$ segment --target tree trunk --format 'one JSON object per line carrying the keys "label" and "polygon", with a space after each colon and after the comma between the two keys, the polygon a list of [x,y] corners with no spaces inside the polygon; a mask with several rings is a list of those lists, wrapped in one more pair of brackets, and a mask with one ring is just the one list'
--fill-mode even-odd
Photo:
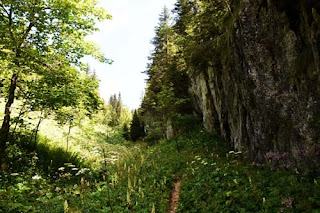
{"label": "tree trunk", "polygon": [[15,91],[17,86],[18,74],[17,72],[14,72],[11,79],[11,83],[10,85],[8,98],[7,102],[5,106],[5,113],[2,125],[0,132],[0,140],[1,152],[1,156],[4,157],[4,152],[6,148],[6,143],[8,140],[10,125],[11,107],[14,101],[15,97]]}
{"label": "tree trunk", "polygon": [[37,147],[37,138],[40,125],[45,118],[43,117],[43,113],[42,111],[37,125],[35,130],[35,134],[34,147],[34,151],[36,151]]}
{"label": "tree trunk", "polygon": [[69,127],[67,137],[67,144],[66,151],[68,151],[69,145],[69,138],[72,126],[72,120],[70,120],[69,123]]}

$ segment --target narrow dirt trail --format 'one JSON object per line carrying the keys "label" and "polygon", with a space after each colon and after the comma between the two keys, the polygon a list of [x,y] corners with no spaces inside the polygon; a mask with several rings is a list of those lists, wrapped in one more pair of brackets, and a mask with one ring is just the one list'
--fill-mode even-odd
{"label": "narrow dirt trail", "polygon": [[181,184],[181,180],[178,180],[178,181],[174,183],[174,187],[172,191],[171,197],[170,204],[168,211],[168,213],[175,213],[178,206],[179,201],[180,189]]}

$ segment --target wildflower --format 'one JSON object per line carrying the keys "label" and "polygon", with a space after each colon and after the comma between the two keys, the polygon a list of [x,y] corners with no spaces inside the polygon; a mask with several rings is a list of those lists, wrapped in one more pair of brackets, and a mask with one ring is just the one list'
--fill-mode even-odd
{"label": "wildflower", "polygon": [[18,173],[12,173],[9,175],[14,176],[18,176],[20,174]]}
{"label": "wildflower", "polygon": [[51,199],[52,197],[52,193],[48,192],[50,193],[46,193],[47,198]]}
{"label": "wildflower", "polygon": [[57,192],[61,191],[61,188],[60,187],[56,187],[55,190]]}
{"label": "wildflower", "polygon": [[236,184],[238,184],[238,183],[237,179],[235,179],[232,181]]}
{"label": "wildflower", "polygon": [[71,179],[70,178],[72,175],[69,173],[66,173],[62,175],[60,176],[67,179]]}
{"label": "wildflower", "polygon": [[60,171],[64,171],[65,169],[65,167],[61,167],[57,169]]}
{"label": "wildflower", "polygon": [[40,180],[41,178],[41,176],[40,176],[36,174],[36,175],[31,178],[34,180]]}
{"label": "wildflower", "polygon": [[65,200],[64,205],[64,212],[68,212],[69,211],[68,202],[69,201]]}
{"label": "wildflower", "polygon": [[87,171],[89,171],[91,170],[87,168],[83,168],[79,170],[76,174],[76,176],[81,175],[79,174],[83,174]]}
{"label": "wildflower", "polygon": [[209,163],[204,160],[202,160],[201,164],[206,165]]}

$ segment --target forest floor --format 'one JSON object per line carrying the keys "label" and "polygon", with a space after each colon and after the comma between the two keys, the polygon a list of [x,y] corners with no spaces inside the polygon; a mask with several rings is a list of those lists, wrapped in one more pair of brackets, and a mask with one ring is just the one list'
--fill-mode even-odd
{"label": "forest floor", "polygon": [[[203,131],[199,130],[168,140],[163,140],[152,146],[142,143],[117,143],[105,145],[104,156],[98,153],[88,158],[90,161],[85,164],[83,156],[79,156],[39,145],[37,154],[24,151],[23,147],[17,146],[11,146],[10,169],[0,174],[0,212],[66,212],[70,213],[79,212],[112,212],[116,213],[135,212],[141,213],[192,212],[197,213],[220,212],[320,212],[320,177],[306,171],[287,171],[280,166],[272,169],[269,165],[252,165],[239,153],[230,152],[226,142],[214,136],[209,135]],[[64,162],[61,166],[56,162]],[[54,159],[49,162],[44,159]]]}

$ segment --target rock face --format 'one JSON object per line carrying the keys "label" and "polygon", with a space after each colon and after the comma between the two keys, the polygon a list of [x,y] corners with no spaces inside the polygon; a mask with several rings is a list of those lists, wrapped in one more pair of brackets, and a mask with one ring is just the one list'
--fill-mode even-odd
{"label": "rock face", "polygon": [[202,115],[205,128],[212,132],[218,130],[228,140],[232,142],[234,150],[245,152],[252,159],[259,162],[264,162],[271,156],[291,156],[294,161],[301,165],[310,164],[316,165],[319,160],[320,102],[320,93],[319,52],[317,48],[319,44],[319,36],[316,32],[316,26],[309,23],[302,23],[303,10],[298,10],[299,25],[308,27],[297,27],[297,23],[292,21],[290,15],[292,11],[284,11],[273,4],[263,7],[255,0],[242,0],[241,9],[234,24],[233,34],[231,38],[231,53],[230,62],[226,65],[218,68],[213,65],[204,70],[196,70],[195,74],[190,75],[191,83],[190,89],[196,109]]}

